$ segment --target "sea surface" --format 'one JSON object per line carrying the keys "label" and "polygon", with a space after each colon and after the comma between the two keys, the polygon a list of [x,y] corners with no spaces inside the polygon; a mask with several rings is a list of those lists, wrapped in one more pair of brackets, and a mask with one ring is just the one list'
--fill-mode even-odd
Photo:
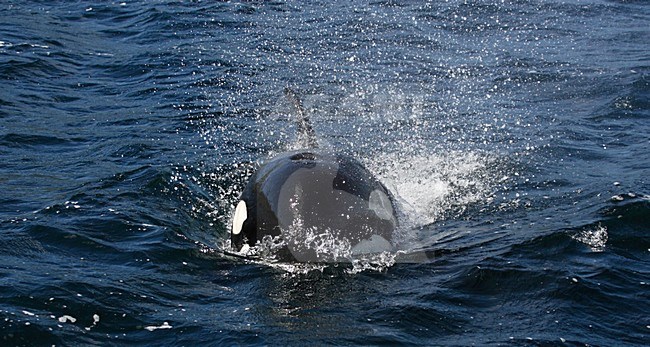
{"label": "sea surface", "polygon": [[[246,345],[641,346],[650,344],[650,2],[642,0],[403,1],[18,1],[0,1],[0,346],[72,346],[95,345],[193,346]],[[288,264],[228,256],[230,215],[247,178],[262,161],[295,145],[295,117],[282,92],[288,86],[301,96],[322,145],[360,159],[394,193],[402,209],[395,253],[331,264]]]}

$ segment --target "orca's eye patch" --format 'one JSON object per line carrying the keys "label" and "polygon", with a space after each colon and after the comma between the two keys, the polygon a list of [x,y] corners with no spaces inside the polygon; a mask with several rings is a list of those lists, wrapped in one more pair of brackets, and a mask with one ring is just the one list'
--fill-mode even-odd
{"label": "orca's eye patch", "polygon": [[235,210],[232,223],[232,235],[239,235],[242,229],[244,223],[247,218],[247,208],[246,203],[242,200],[240,200]]}
{"label": "orca's eye patch", "polygon": [[301,152],[303,153],[298,153],[291,156],[290,159],[294,161],[305,160],[312,161],[316,160],[316,158],[315,154],[308,152]]}

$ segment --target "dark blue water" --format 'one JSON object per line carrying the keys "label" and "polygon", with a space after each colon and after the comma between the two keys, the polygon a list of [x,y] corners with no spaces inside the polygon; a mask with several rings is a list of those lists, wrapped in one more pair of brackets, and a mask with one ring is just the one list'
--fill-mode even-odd
{"label": "dark blue water", "polygon": [[[2,1],[0,8],[0,339],[2,345],[396,345],[647,345],[650,333],[650,7],[646,1],[450,1],[425,4],[418,1],[331,2],[282,2],[80,1]],[[291,147],[295,129],[281,90],[290,85],[300,93],[321,140],[335,150],[359,157],[399,198],[403,207],[400,253],[372,261],[316,266],[251,262],[225,256],[231,209],[256,161]]]}

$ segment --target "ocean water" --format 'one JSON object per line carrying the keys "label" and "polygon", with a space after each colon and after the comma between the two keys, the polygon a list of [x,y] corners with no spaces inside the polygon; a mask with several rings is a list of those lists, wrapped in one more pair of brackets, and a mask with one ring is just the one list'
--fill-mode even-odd
{"label": "ocean water", "polygon": [[[642,346],[650,341],[650,5],[647,1],[567,0],[266,2],[148,1],[4,1],[0,2],[0,342],[4,345],[427,345]],[[295,126],[282,90],[289,85],[301,95],[321,141],[331,149],[357,157],[387,185],[402,205],[399,252],[340,264],[285,264],[228,257],[228,232],[232,207],[256,164],[295,145]]]}

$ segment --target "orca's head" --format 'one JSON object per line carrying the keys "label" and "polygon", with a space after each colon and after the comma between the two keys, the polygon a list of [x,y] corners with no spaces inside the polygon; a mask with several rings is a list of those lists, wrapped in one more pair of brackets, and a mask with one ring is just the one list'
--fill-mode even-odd
{"label": "orca's head", "polygon": [[235,209],[232,219],[231,239],[234,250],[240,252],[262,240],[266,236],[279,239],[284,244],[278,255],[281,260],[314,261],[337,260],[327,254],[327,248],[345,248],[352,254],[376,253],[392,249],[392,237],[397,221],[393,198],[385,187],[359,162],[350,157],[317,151],[299,151],[281,154],[260,167],[247,184]]}

